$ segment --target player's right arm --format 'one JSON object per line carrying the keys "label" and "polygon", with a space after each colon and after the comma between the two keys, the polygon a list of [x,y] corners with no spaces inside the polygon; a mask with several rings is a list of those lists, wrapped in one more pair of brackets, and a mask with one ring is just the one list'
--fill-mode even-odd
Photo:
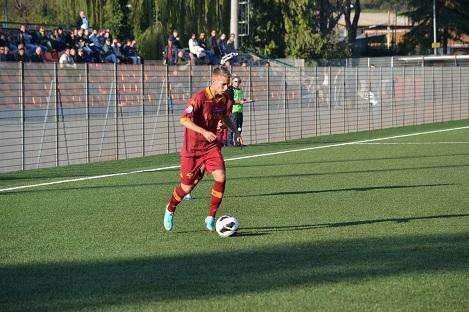
{"label": "player's right arm", "polygon": [[217,138],[215,134],[202,128],[203,127],[198,126],[193,122],[191,118],[186,117],[182,117],[180,120],[181,124],[187,128],[193,131],[203,135],[207,141],[211,142],[215,140]]}
{"label": "player's right arm", "polygon": [[216,140],[216,134],[213,133],[197,125],[193,120],[194,114],[199,110],[203,109],[203,103],[201,97],[193,96],[189,101],[187,106],[185,109],[183,114],[180,119],[180,123],[186,128],[191,130],[204,136],[205,139],[210,142]]}

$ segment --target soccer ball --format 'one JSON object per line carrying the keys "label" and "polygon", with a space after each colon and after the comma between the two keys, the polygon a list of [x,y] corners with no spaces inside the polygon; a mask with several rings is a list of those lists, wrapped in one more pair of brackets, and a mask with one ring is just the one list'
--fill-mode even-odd
{"label": "soccer ball", "polygon": [[218,234],[222,237],[227,237],[231,236],[236,233],[239,226],[239,222],[238,221],[235,217],[228,215],[223,215],[217,220],[216,225],[216,230]]}

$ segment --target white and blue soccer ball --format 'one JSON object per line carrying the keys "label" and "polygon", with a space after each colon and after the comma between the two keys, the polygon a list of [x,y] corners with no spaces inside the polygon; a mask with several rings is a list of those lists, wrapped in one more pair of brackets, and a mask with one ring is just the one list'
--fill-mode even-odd
{"label": "white and blue soccer ball", "polygon": [[222,237],[227,237],[231,236],[237,232],[239,226],[239,222],[238,221],[235,217],[228,215],[223,215],[217,220],[216,225],[216,230],[218,234]]}

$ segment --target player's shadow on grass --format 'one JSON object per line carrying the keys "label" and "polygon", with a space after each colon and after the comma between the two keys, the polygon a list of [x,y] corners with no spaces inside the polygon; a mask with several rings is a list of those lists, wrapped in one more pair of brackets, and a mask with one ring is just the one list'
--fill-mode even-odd
{"label": "player's shadow on grass", "polygon": [[261,164],[257,164],[259,163],[249,165],[239,164],[233,164],[229,163],[226,167],[233,168],[247,168],[270,167],[280,167],[285,166],[290,167],[293,165],[306,165],[317,164],[336,163],[345,164],[351,162],[360,162],[377,161],[400,160],[412,159],[433,158],[444,157],[465,156],[469,156],[469,154],[465,153],[459,153],[461,154],[454,153],[456,154],[445,154],[431,155],[409,156],[389,157],[367,158],[342,159],[332,160],[307,161],[303,162],[275,162],[275,158],[274,161],[270,163],[266,161],[268,163]]}
{"label": "player's shadow on grass", "polygon": [[414,171],[432,169],[462,168],[469,167],[469,164],[463,164],[459,165],[448,165],[430,166],[412,167],[394,168],[378,169],[360,170],[338,171],[319,172],[307,173],[294,173],[290,174],[268,175],[256,175],[250,176],[232,177],[228,180],[239,180],[260,179],[279,178],[302,177],[316,176],[339,175],[351,174],[370,173],[375,173],[382,172],[384,173],[389,172],[410,171]]}
{"label": "player's shadow on grass", "polygon": [[[312,242],[281,244],[235,251],[220,243],[213,245],[226,247],[207,253],[188,254],[181,242],[181,253],[177,255],[153,256],[118,259],[114,255],[97,260],[60,261],[41,263],[11,263],[0,266],[0,309],[4,311],[15,310],[55,311],[110,308],[127,309],[126,305],[144,308],[152,304],[161,309],[169,302],[175,303],[187,300],[194,300],[194,304],[202,304],[206,300],[221,297],[273,292],[340,283],[370,283],[373,279],[424,274],[429,277],[440,272],[449,273],[453,272],[462,276],[467,270],[469,234],[445,234],[441,235],[422,235],[332,240],[316,239]],[[460,278],[453,287],[464,287],[465,280]],[[94,257],[101,257],[99,252]],[[149,253],[155,254],[156,250]]]}
{"label": "player's shadow on grass", "polygon": [[438,184],[429,184],[407,185],[394,185],[372,186],[347,188],[330,189],[314,190],[283,191],[279,192],[261,193],[242,195],[230,195],[229,197],[237,198],[238,197],[248,197],[271,196],[298,195],[305,194],[327,193],[332,192],[362,192],[378,190],[402,189],[411,188],[417,188],[436,187],[456,185],[453,183],[440,183]]}
{"label": "player's shadow on grass", "polygon": [[366,220],[361,220],[341,222],[329,223],[306,224],[298,225],[269,226],[251,227],[242,227],[243,234],[268,234],[273,232],[294,231],[300,231],[316,229],[327,228],[332,228],[353,226],[366,225],[381,223],[407,223],[412,221],[416,221],[436,219],[461,218],[469,217],[469,214],[447,214],[443,215],[438,215],[415,217],[401,217],[389,218]]}

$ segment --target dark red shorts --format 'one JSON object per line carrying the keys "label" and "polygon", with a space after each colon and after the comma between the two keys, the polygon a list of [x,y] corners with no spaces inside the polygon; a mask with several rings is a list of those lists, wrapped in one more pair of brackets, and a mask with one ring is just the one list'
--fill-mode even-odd
{"label": "dark red shorts", "polygon": [[204,174],[200,172],[201,167],[205,165],[205,171],[209,173],[215,170],[225,170],[225,164],[224,159],[221,153],[221,149],[217,147],[218,148],[212,148],[208,153],[198,156],[193,156],[189,157],[183,156],[180,157],[180,162],[181,166],[180,177],[181,183],[188,185],[193,184],[195,180],[199,180],[202,176]]}

